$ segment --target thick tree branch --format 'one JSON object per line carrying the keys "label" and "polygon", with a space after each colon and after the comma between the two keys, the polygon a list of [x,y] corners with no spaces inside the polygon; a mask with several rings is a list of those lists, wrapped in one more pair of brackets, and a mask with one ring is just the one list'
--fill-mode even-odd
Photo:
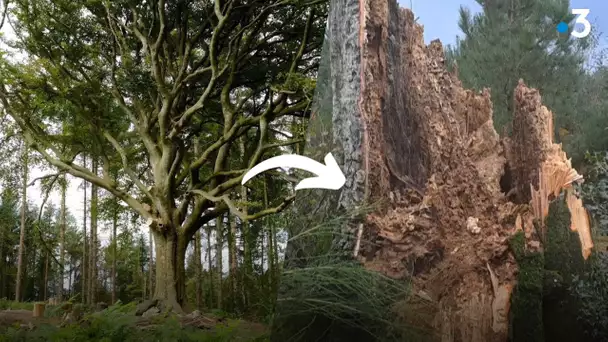
{"label": "thick tree branch", "polygon": [[107,132],[103,132],[104,137],[110,142],[121,157],[123,168],[125,172],[142,193],[143,193],[152,201],[154,201],[154,198],[147,188],[135,174],[131,168],[125,151],[115,139],[112,135]]}
{"label": "thick tree branch", "polygon": [[202,215],[195,217],[195,221],[191,224],[186,226],[186,228],[182,230],[182,234],[188,239],[192,237],[197,230],[205,224],[225,213],[230,209],[224,204],[215,207],[214,210],[209,211],[211,207],[212,202],[205,200],[205,207],[207,207],[207,212]]}
{"label": "thick tree branch", "polygon": [[[52,156],[45,150],[43,141],[39,141],[33,136],[32,132],[25,127],[22,127],[25,140],[29,143],[32,148],[41,154],[46,161],[60,170],[69,173],[75,177],[83,179],[100,187],[105,189],[126,203],[139,213],[142,217],[147,218],[152,216],[141,203],[127,193],[114,187],[111,180],[104,179],[94,174],[89,170],[73,163],[69,161],[63,161]],[[14,118],[19,115],[11,114]]]}

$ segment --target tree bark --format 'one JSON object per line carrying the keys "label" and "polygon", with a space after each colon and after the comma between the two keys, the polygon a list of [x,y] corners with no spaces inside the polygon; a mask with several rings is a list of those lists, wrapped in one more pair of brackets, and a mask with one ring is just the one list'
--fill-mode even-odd
{"label": "tree bark", "polygon": [[272,226],[272,224],[269,228],[268,237],[267,236],[268,241],[267,245],[268,263],[268,271],[269,283],[271,290],[274,289],[274,266],[275,268],[274,240],[273,236],[274,230]]}
{"label": "tree bark", "polygon": [[[268,281],[269,289],[270,293],[275,293],[276,288],[275,279],[275,253],[274,246],[275,242],[274,235],[274,224],[270,222],[269,218],[265,218],[265,229],[267,232],[267,236],[268,242],[266,248],[267,248],[268,262],[268,268],[267,272],[268,276]],[[265,175],[264,180],[264,208],[268,207],[267,177]]]}
{"label": "tree bark", "polygon": [[154,244],[152,231],[150,229],[149,234],[149,259],[148,280],[148,289],[151,299],[152,295],[154,286],[153,282],[154,262],[153,256],[154,250]]}
{"label": "tree bark", "polygon": [[44,277],[43,284],[44,282],[43,295],[43,300],[46,301],[47,299],[48,280],[49,262],[49,253],[48,251],[46,252],[45,261]]}
{"label": "tree bark", "polygon": [[197,231],[194,238],[194,261],[196,284],[196,305],[198,309],[202,308],[202,273],[201,250],[201,236],[200,231]]}
{"label": "tree bark", "polygon": [[5,280],[5,275],[4,277],[6,264],[5,259],[6,261],[6,259],[4,255],[4,249],[5,235],[4,228],[0,230],[0,298],[5,298],[5,291],[6,287]]}
{"label": "tree bark", "polygon": [[57,285],[57,294],[56,296],[59,302],[63,302],[63,286],[65,266],[65,241],[66,219],[66,187],[67,178],[65,173],[62,178],[61,191],[61,207],[60,212],[59,253],[59,281]]}
{"label": "tree bark", "polygon": [[[87,274],[88,270],[88,266],[87,247],[89,242],[87,236],[87,181],[83,179],[83,243],[83,255],[81,265],[81,299],[83,304],[86,303],[87,295],[87,282],[88,278]],[[86,157],[87,156],[83,155],[83,167],[87,168],[86,167]]]}
{"label": "tree bark", "polygon": [[[242,306],[245,308],[249,307],[250,297],[250,290],[252,287],[250,280],[253,273],[252,247],[251,238],[251,234],[247,220],[241,220],[241,237],[243,244],[243,263],[241,273],[241,285],[243,300]],[[248,208],[246,203],[248,199],[247,192],[247,188],[243,186],[241,189],[241,199],[243,203],[241,210],[245,216],[248,214]]]}
{"label": "tree bark", "polygon": [[216,287],[217,303],[217,308],[221,310],[223,308],[222,304],[223,300],[222,295],[222,287],[223,277],[222,279],[223,269],[222,251],[223,249],[223,225],[224,227],[223,219],[223,215],[220,215],[216,220],[216,256],[217,278],[217,282]]}
{"label": "tree bark", "polygon": [[273,225],[271,225],[271,234],[273,241],[273,247],[272,247],[274,259],[274,272],[273,277],[275,288],[276,289],[278,285],[278,280],[280,272],[280,268],[281,266],[279,262],[279,252],[277,240],[276,227]]}
{"label": "tree bark", "polygon": [[208,223],[206,227],[207,242],[207,246],[206,253],[208,265],[208,282],[210,289],[210,297],[209,307],[212,308],[214,307],[214,295],[213,297],[214,291],[214,270],[212,265],[211,250],[212,252],[211,237],[211,228]]}
{"label": "tree bark", "polygon": [[117,256],[117,226],[118,216],[117,203],[113,203],[113,211],[112,234],[112,272],[111,276],[112,286],[112,298],[111,300],[112,304],[116,303],[116,278]]}
{"label": "tree bark", "polygon": [[[264,272],[265,263],[266,261],[265,256],[265,252],[266,232],[266,227],[263,228],[260,233],[261,235],[259,248],[258,248],[257,243],[257,238],[256,241],[256,249],[260,249],[259,250],[260,256],[260,264],[262,275]],[[262,280],[260,285],[264,286],[265,285],[263,280]],[[267,220],[264,221],[267,222]]]}
{"label": "tree bark", "polygon": [[236,242],[236,233],[237,229],[236,220],[236,216],[230,217],[229,215],[229,228],[230,226],[228,237],[229,251],[229,278],[231,293],[233,310],[239,307],[238,300],[239,296],[238,285],[238,260]]}
{"label": "tree bark", "polygon": [[[71,266],[68,275],[69,275],[68,280],[68,295],[70,298],[73,292],[72,290],[73,280],[73,275],[74,271],[72,267]],[[72,259],[70,256],[70,265],[72,265]]]}
{"label": "tree bark", "polygon": [[15,293],[15,301],[21,301],[22,293],[22,282],[24,270],[25,239],[25,230],[27,207],[27,195],[28,169],[28,148],[24,143],[23,152],[23,162],[22,185],[22,192],[21,215],[20,233],[18,253],[18,258]]}
{"label": "tree bark", "polygon": [[182,313],[182,306],[185,302],[186,287],[185,286],[185,254],[187,243],[183,235],[178,235],[172,227],[168,227],[161,232],[154,230],[152,231],[154,239],[156,255],[156,273],[154,294],[153,298],[163,302],[163,308],[170,309],[175,312]]}
{"label": "tree bark", "polygon": [[[261,247],[262,259],[261,266],[262,264],[262,273],[264,273],[264,252],[267,247],[267,258],[267,274],[269,277],[267,277],[269,289],[271,286],[272,280],[270,276],[271,265],[272,261],[272,254],[269,249],[272,242],[269,231],[270,221],[269,217],[264,217],[264,228],[262,231]],[[263,197],[264,204],[264,208],[267,209],[269,204],[268,199],[267,178],[265,174],[264,181],[264,199]],[[268,239],[268,245],[264,246],[266,239]]]}
{"label": "tree bark", "polygon": [[[98,208],[98,199],[97,186],[94,184],[91,185],[91,197],[90,220],[91,229],[90,238],[91,243],[89,250],[89,256],[90,260],[89,265],[89,303],[94,304],[96,300],[96,289],[98,277],[97,276],[97,230]],[[98,163],[96,157],[92,158],[91,168],[93,173],[97,174]]]}
{"label": "tree bark", "polygon": [[[141,281],[143,285],[143,291],[142,298],[146,298],[146,294],[150,291],[147,291],[147,284],[145,272],[144,270],[143,259],[142,249],[143,245],[139,242],[138,249],[138,253],[137,251],[138,259],[137,257],[138,263],[137,272],[141,279]],[[150,294],[150,298],[152,296],[151,292]]]}
{"label": "tree bark", "polygon": [[[37,270],[38,263],[37,262],[38,255],[37,251],[38,252],[37,248],[33,248],[31,253],[33,254],[31,257],[31,269],[33,270]],[[34,277],[33,283],[36,284],[36,280]]]}

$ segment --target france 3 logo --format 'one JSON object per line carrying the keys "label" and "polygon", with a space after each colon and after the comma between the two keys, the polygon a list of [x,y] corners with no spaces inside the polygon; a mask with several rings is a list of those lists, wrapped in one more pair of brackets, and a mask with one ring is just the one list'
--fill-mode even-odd
{"label": "france 3 logo", "polygon": [[[574,29],[570,32],[570,35],[576,38],[584,38],[588,36],[591,31],[591,24],[588,20],[587,17],[591,11],[588,9],[572,9],[571,11],[573,15],[577,15],[574,21],[574,24],[580,24],[584,27],[582,31],[578,31]],[[569,27],[568,23],[561,21],[557,26],[557,31],[562,34],[568,32]]]}

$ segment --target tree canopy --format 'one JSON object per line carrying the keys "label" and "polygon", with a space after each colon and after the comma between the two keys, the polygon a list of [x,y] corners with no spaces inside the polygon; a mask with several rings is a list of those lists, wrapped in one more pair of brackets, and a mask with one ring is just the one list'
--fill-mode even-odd
{"label": "tree canopy", "polygon": [[[240,184],[243,174],[266,154],[299,142],[298,138],[280,136],[286,117],[307,118],[324,26],[325,1],[225,1],[203,2],[177,1],[14,1],[10,13],[17,38],[11,46],[26,55],[23,61],[14,60],[8,52],[3,52],[1,61],[0,98],[5,111],[18,125],[28,145],[61,171],[86,180],[106,190],[148,220],[158,244],[169,240],[168,251],[161,245],[156,252],[168,260],[175,252],[178,260],[170,261],[167,272],[181,279],[185,250],[194,233],[209,221],[236,207],[228,197]],[[284,208],[294,197],[287,194],[286,198],[273,201],[272,207],[242,215],[242,219],[252,219]],[[77,162],[76,156],[88,154],[100,168],[87,168]],[[235,142],[240,137],[247,142],[243,152]],[[182,302],[183,290],[177,290],[177,302]],[[158,292],[158,297],[174,296]]]}

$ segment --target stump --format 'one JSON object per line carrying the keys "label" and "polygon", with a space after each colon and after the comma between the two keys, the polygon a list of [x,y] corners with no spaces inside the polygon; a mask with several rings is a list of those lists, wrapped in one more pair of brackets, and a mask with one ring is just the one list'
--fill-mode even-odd
{"label": "stump", "polygon": [[43,303],[36,303],[34,304],[33,313],[33,317],[44,317],[45,308],[45,304]]}

